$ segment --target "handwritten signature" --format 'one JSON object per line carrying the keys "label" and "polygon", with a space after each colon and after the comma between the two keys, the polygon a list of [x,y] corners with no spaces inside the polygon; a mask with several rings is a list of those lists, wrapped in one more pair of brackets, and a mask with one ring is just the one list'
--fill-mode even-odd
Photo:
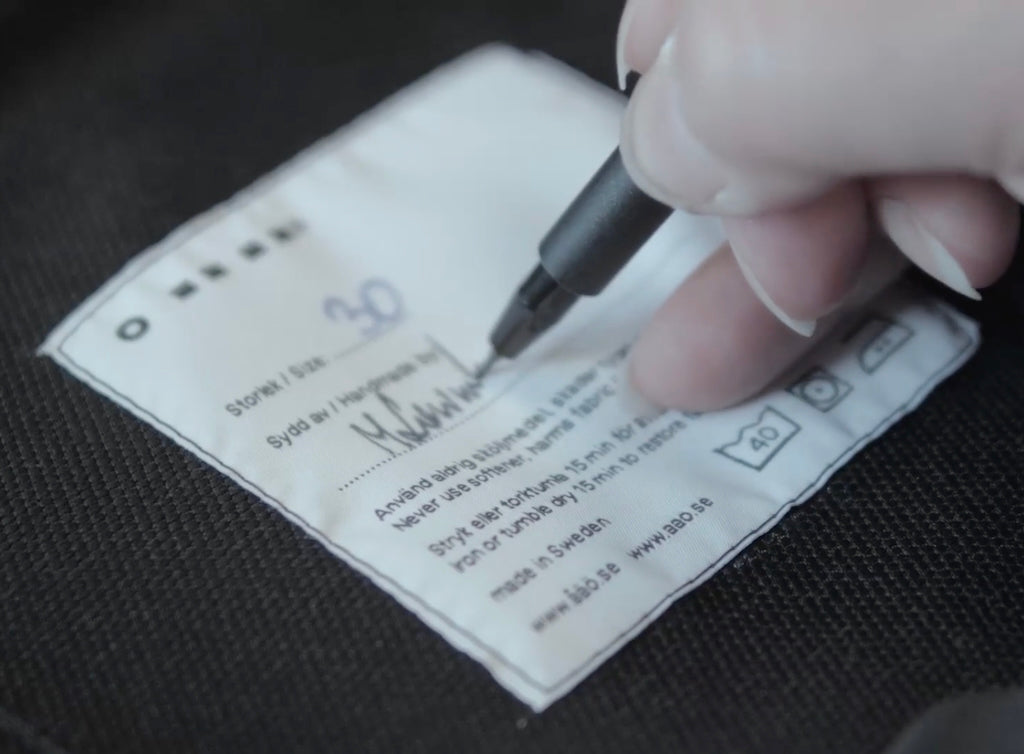
{"label": "handwritten signature", "polygon": [[356,435],[394,456],[418,446],[450,427],[454,420],[465,414],[467,406],[478,400],[481,394],[480,383],[472,379],[459,386],[445,389],[436,388],[432,391],[436,399],[402,403],[381,392],[375,394],[382,410],[367,411],[362,414],[364,421],[349,425]]}

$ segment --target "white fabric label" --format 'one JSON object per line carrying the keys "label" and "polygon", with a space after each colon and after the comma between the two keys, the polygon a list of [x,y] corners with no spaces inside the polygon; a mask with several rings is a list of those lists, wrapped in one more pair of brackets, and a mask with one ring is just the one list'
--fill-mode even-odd
{"label": "white fabric label", "polygon": [[618,398],[617,369],[645,317],[720,239],[716,223],[677,214],[601,297],[583,302],[530,352],[477,384],[467,367],[486,356],[488,331],[512,289],[535,263],[538,240],[616,143],[622,98],[545,58],[489,46],[442,68],[138,257],[55,330],[41,349],[69,371],[257,495],[401,602],[536,710],[546,707],[815,490],[855,452],[915,406],[978,346],[977,327],[957,312],[904,288],[894,289],[812,355],[778,389],[740,407],[714,414],[634,416]]}

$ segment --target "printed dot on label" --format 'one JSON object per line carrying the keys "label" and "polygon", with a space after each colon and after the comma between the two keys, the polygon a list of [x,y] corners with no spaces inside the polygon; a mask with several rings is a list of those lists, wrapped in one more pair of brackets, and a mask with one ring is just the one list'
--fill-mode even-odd
{"label": "printed dot on label", "polygon": [[208,279],[216,279],[225,276],[228,272],[227,268],[219,264],[211,264],[202,268],[202,272]]}
{"label": "printed dot on label", "polygon": [[290,241],[305,229],[305,224],[300,220],[294,219],[286,223],[273,228],[268,232],[274,239],[282,243]]}
{"label": "printed dot on label", "polygon": [[262,255],[266,251],[266,247],[257,242],[250,242],[241,247],[240,251],[241,255],[249,259],[254,259]]}
{"label": "printed dot on label", "polygon": [[171,293],[178,298],[183,299],[188,297],[197,291],[197,286],[190,281],[186,280],[180,283],[172,289]]}

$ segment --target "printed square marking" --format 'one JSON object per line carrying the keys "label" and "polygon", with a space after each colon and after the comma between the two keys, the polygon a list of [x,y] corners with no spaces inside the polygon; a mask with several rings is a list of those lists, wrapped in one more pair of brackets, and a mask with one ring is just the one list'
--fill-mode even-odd
{"label": "printed square marking", "polygon": [[186,280],[181,282],[171,290],[172,295],[173,295],[180,299],[183,299],[188,297],[197,291],[197,286],[190,281]]}
{"label": "printed square marking", "polygon": [[292,220],[287,223],[276,227],[270,230],[270,235],[276,240],[283,243],[291,241],[294,238],[305,228],[304,224],[298,220]]}
{"label": "printed square marking", "polygon": [[243,246],[240,250],[241,255],[249,259],[254,259],[262,255],[266,250],[265,246],[258,242],[250,242]]}
{"label": "printed square marking", "polygon": [[220,264],[212,264],[204,267],[202,269],[203,274],[208,278],[215,279],[225,276],[229,270]]}

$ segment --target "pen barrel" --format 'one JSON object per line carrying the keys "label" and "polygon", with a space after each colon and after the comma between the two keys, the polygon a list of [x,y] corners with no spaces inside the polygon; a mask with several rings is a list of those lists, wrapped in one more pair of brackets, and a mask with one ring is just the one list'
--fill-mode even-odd
{"label": "pen barrel", "polygon": [[578,295],[596,296],[607,285],[672,213],[672,209],[646,195],[634,184],[623,163],[620,152],[616,149],[547,234],[540,244],[540,256],[543,267],[562,287]]}

